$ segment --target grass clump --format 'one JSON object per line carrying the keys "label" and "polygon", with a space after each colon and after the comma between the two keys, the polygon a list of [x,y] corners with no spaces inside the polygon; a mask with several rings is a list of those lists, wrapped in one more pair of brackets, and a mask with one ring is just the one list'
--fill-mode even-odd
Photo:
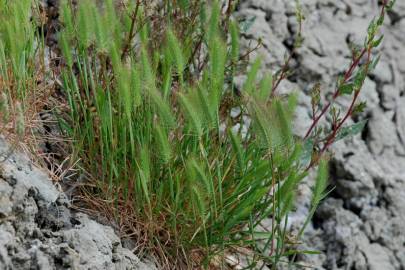
{"label": "grass clump", "polygon": [[[355,104],[366,74],[377,64],[371,56],[372,49],[378,46],[377,32],[389,3],[384,1],[380,18],[370,24],[368,38],[362,50],[354,53],[352,62],[344,77],[340,79],[332,101],[323,107],[320,103],[320,88],[313,96],[313,121],[303,141],[291,132],[297,96],[278,97],[276,91],[280,82],[288,76],[290,56],[280,71],[259,78],[260,60],[255,61],[247,72],[239,43],[239,23],[230,17],[237,1],[228,1],[228,6],[223,7],[216,2],[194,0],[150,2],[146,1],[131,1],[123,5],[107,0],[100,5],[97,1],[83,0],[76,6],[67,1],[62,1],[60,9],[61,30],[58,37],[62,65],[60,79],[68,109],[67,113],[61,115],[60,126],[74,142],[72,146],[73,160],[80,159],[82,168],[89,174],[92,181],[92,196],[112,208],[114,217],[124,232],[130,233],[138,243],[136,252],[154,254],[166,268],[225,268],[235,253],[248,257],[247,268],[254,268],[259,262],[275,267],[283,258],[298,252],[290,249],[291,240],[286,229],[289,214],[292,210],[298,184],[308,174],[308,170],[319,164],[319,173],[313,192],[311,216],[325,195],[327,176],[326,162],[321,156],[335,140],[359,131],[358,127],[343,127],[344,122],[355,112]],[[36,9],[29,0],[7,6],[5,1],[0,1],[1,13],[7,23],[0,27],[0,83],[6,85],[0,99],[2,119],[9,119],[9,107],[14,106],[18,115],[23,114],[23,108],[35,94],[30,86],[38,82],[37,74],[47,79],[45,70],[35,68],[35,62],[43,53],[41,24],[31,19]],[[319,129],[319,120],[324,117],[339,96],[353,94],[352,105],[344,116],[332,115],[335,122],[332,129]],[[235,90],[234,75],[248,74],[243,89]],[[263,231],[260,223],[271,218],[271,228]],[[16,132],[22,132],[25,121],[15,121]],[[303,38],[299,32],[293,52],[301,45]],[[302,14],[298,7],[297,17],[301,30]],[[359,65],[363,55],[369,56],[365,64]],[[21,99],[21,104],[11,105],[12,99]],[[232,109],[239,112],[236,117],[231,117]]]}
{"label": "grass clump", "polygon": [[[302,162],[303,144],[291,134],[291,126],[295,103],[294,95],[283,101],[273,94],[284,73],[284,68],[274,85],[271,75],[258,82],[257,76],[261,62],[254,63],[249,72],[241,96],[233,94],[232,83],[239,59],[238,26],[224,13],[216,2],[210,7],[191,1],[175,3],[168,1],[158,8],[136,2],[125,9],[123,14],[117,13],[113,2],[108,0],[102,9],[90,1],[83,1],[74,12],[66,1],[61,8],[62,18],[65,28],[60,35],[60,43],[67,66],[62,76],[71,111],[67,123],[71,135],[76,141],[76,151],[86,169],[97,179],[99,193],[119,208],[131,207],[138,239],[144,239],[143,247],[179,267],[183,264],[190,266],[222,266],[229,254],[241,250],[248,251],[254,265],[259,260],[275,266],[285,252],[285,227],[298,184],[307,174],[308,165]],[[314,205],[318,205],[326,187],[326,169],[322,164],[321,173],[314,190]],[[258,229],[261,222],[270,217],[273,223],[271,231],[261,234]],[[238,127],[229,115],[232,108],[237,108],[242,112]],[[333,131],[324,147],[329,144],[337,130]],[[231,30],[230,43],[226,31],[229,25]],[[311,166],[320,160],[312,160]],[[264,246],[258,243],[266,239]]]}
{"label": "grass clump", "polygon": [[[101,193],[116,203],[132,208],[139,232],[146,240],[148,250],[158,250],[158,255],[175,263],[206,265],[224,261],[226,255],[241,247],[250,249],[252,257],[274,263],[282,256],[284,248],[278,245],[271,256],[261,253],[257,244],[258,239],[278,239],[281,244],[286,232],[280,227],[290,209],[296,186],[306,174],[300,161],[303,146],[291,133],[291,118],[294,111],[295,97],[291,96],[287,101],[276,98],[270,100],[271,76],[262,80],[261,92],[257,87],[258,63],[250,71],[243,96],[233,94],[231,81],[239,56],[238,25],[223,16],[219,5],[200,5],[196,31],[180,23],[180,28],[168,15],[167,28],[156,30],[144,11],[148,7],[136,5],[128,8],[128,17],[118,15],[110,2],[101,12],[90,2],[79,5],[74,16],[66,2],[62,7],[62,20],[66,26],[60,37],[67,67],[62,78],[71,110],[69,124],[77,145],[76,150],[88,170],[95,173]],[[243,123],[247,131],[234,127],[236,123],[229,115],[231,108],[237,108],[252,119]],[[257,228],[261,221],[274,215],[274,230],[258,237]],[[160,11],[164,14],[187,13],[180,4],[167,3]],[[181,31],[199,32],[187,42],[180,42]],[[151,37],[155,31],[162,31],[161,44],[155,44]],[[227,22],[233,34],[228,45],[224,29]],[[138,21],[134,34],[124,31],[133,28],[132,21]],[[203,59],[201,63],[192,63],[197,54]],[[114,37],[106,43],[103,37]],[[189,1],[187,5],[199,3]]]}
{"label": "grass clump", "polygon": [[0,0],[0,19],[2,22],[0,26],[0,132],[5,136],[17,142],[30,141],[36,140],[31,135],[28,129],[35,126],[34,121],[37,116],[38,109],[40,108],[46,94],[44,77],[44,62],[39,55],[43,56],[44,51],[43,40],[41,36],[36,34],[37,28],[40,24],[40,19],[38,6],[30,0],[14,1],[8,1]]}
{"label": "grass clump", "polygon": [[[32,33],[28,33],[31,29],[29,22],[21,23],[31,10],[31,3],[28,1],[22,1],[19,3],[8,6],[4,3],[0,3],[1,10],[0,17],[3,23],[0,27],[0,34],[1,38],[0,43],[0,87],[1,91],[0,104],[0,110],[2,121],[2,130],[11,130],[14,125],[17,130],[17,124],[13,125],[17,114],[22,115],[16,111],[21,112],[21,103],[16,101],[21,101],[26,97],[28,88],[33,77],[33,67],[29,62],[33,60],[33,52],[34,48],[33,43],[34,42]],[[18,125],[19,134],[21,132],[21,125]]]}

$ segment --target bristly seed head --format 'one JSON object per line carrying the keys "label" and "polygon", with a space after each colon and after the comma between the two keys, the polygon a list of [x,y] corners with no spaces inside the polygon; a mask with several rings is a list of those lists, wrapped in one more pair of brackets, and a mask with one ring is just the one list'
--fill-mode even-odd
{"label": "bristly seed head", "polygon": [[17,116],[16,121],[16,132],[17,134],[20,138],[24,136],[25,131],[25,127],[24,114],[22,106],[20,102],[17,102],[16,105],[16,112]]}
{"label": "bristly seed head", "polygon": [[7,94],[4,91],[1,95],[0,100],[0,111],[2,114],[3,122],[6,123],[9,121],[10,115],[10,108]]}

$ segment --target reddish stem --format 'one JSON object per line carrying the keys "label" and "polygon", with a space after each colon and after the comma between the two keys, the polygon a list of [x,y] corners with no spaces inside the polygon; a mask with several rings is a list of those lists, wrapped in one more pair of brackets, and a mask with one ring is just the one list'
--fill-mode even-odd
{"label": "reddish stem", "polygon": [[344,76],[343,78],[343,82],[339,84],[336,88],[331,100],[324,107],[319,115],[315,117],[313,121],[304,138],[305,139],[307,139],[313,130],[320,120],[328,110],[332,104],[337,98],[339,95],[339,90],[340,86],[347,82],[350,78],[351,77],[354,70],[357,66],[359,63],[361,59],[367,51],[367,48],[363,48],[362,52],[359,55],[354,61],[352,61],[351,65],[347,71],[346,71]]}
{"label": "reddish stem", "polygon": [[[333,132],[329,135],[327,141],[319,152],[316,159],[312,160],[308,166],[306,170],[308,170],[319,161],[320,158],[333,143],[335,140],[338,132],[346,121],[352,115],[354,107],[359,96],[361,89],[361,88],[356,90],[353,98],[349,108],[343,119],[333,128]],[[367,61],[365,71],[366,75],[368,73],[369,65],[370,65],[371,51],[372,47],[370,45],[367,51]],[[364,80],[363,79],[362,85],[364,84]]]}
{"label": "reddish stem", "polygon": [[294,49],[289,56],[287,60],[284,64],[281,70],[281,74],[279,75],[277,80],[275,84],[274,83],[271,92],[271,97],[273,97],[275,96],[275,92],[282,80],[284,80],[288,71],[288,66],[292,58],[295,53],[295,49]]}
{"label": "reddish stem", "polygon": [[[317,125],[319,121],[325,114],[328,110],[333,102],[340,96],[339,88],[347,82],[351,77],[354,71],[359,64],[362,57],[367,53],[367,60],[365,70],[366,75],[368,72],[371,60],[371,51],[373,47],[370,40],[365,48],[363,48],[361,52],[357,57],[353,58],[352,62],[348,70],[346,71],[342,81],[338,85],[334,93],[332,98],[326,105],[322,110],[320,114],[313,119],[313,121],[304,138],[305,140],[309,137],[313,130]],[[355,104],[359,96],[361,90],[360,86],[360,89],[356,89],[352,101],[348,110],[343,119],[334,127],[332,132],[327,138],[327,140],[318,154],[316,158],[312,160],[306,169],[306,171],[313,167],[319,160],[328,148],[332,145],[336,138],[336,135],[343,125],[352,114],[354,109]],[[388,0],[384,0],[381,9],[380,18],[384,16]],[[361,84],[364,85],[364,79]]]}
{"label": "reddish stem", "polygon": [[[281,74],[280,75],[275,83],[273,83],[271,91],[271,97],[273,98],[275,95],[276,90],[280,84],[282,80],[284,80],[286,77],[287,73],[289,69],[288,67],[290,62],[295,54],[299,46],[296,44],[295,43],[290,54],[288,58],[285,62],[281,70]],[[301,39],[302,37],[302,27],[303,29],[302,22],[302,17],[299,17],[298,20],[298,32],[296,36],[296,39]]]}

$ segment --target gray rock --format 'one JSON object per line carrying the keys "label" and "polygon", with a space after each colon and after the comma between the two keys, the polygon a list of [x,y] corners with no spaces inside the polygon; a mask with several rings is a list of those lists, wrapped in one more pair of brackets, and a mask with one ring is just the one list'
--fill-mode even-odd
{"label": "gray rock", "polygon": [[383,152],[385,147],[392,147],[398,143],[398,139],[396,131],[396,126],[393,121],[394,111],[383,112],[383,111],[379,109],[372,112],[372,117],[369,121],[368,125],[369,133],[369,139],[368,144],[373,154],[378,155]]}
{"label": "gray rock", "polygon": [[396,121],[397,131],[401,141],[402,145],[405,145],[405,97],[399,99],[397,105],[396,117]]}
{"label": "gray rock", "polygon": [[372,244],[371,244],[364,249],[364,253],[370,270],[378,270],[383,269],[390,270],[394,270],[396,269],[392,262],[392,259],[388,250],[382,246],[376,243]]}
{"label": "gray rock", "polygon": [[[4,160],[0,164],[0,269],[4,270],[25,269],[79,269],[109,270],[140,269],[144,270],[157,269],[150,263],[143,263],[130,250],[123,248],[120,240],[112,228],[96,222],[84,214],[74,212],[67,208],[66,197],[55,188],[47,174],[30,163],[27,157],[20,153],[12,153],[7,143],[0,136],[0,153]],[[7,159],[3,158],[7,152]]]}
{"label": "gray rock", "polygon": [[396,108],[399,101],[398,100],[400,97],[400,89],[398,89],[398,87],[392,84],[387,84],[382,87],[381,96],[382,94],[382,105],[385,109],[390,110],[392,110]]}
{"label": "gray rock", "polygon": [[375,70],[372,71],[371,74],[375,79],[377,83],[385,84],[386,83],[391,83],[393,80],[392,68],[390,64],[387,60],[382,59],[378,64],[375,69]]}
{"label": "gray rock", "polygon": [[3,181],[1,181],[0,184],[0,218],[8,216],[11,213],[12,209],[12,203],[10,199],[10,196],[12,192],[12,188],[7,182]]}

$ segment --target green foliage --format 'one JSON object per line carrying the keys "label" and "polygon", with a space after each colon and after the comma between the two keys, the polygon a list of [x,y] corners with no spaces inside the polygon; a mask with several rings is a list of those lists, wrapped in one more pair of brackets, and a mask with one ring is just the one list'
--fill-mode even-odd
{"label": "green foliage", "polygon": [[27,0],[15,1],[0,0],[0,96],[0,132],[17,135],[18,142],[22,142],[24,138],[26,125],[25,116],[25,111],[35,111],[42,100],[45,92],[40,89],[45,83],[48,74],[39,75],[39,71],[43,69],[44,61],[37,56],[44,54],[43,45],[43,38],[38,30],[42,24],[41,18],[39,15],[36,1]]}
{"label": "green foliage", "polygon": [[389,2],[388,0],[387,9],[388,11],[392,10],[392,9],[396,2],[396,0],[390,0]]}
{"label": "green foliage", "polygon": [[[163,218],[166,223],[158,225],[174,237],[166,246],[165,253],[171,259],[181,248],[188,252],[203,248],[206,266],[212,257],[223,256],[235,247],[247,245],[262,257],[261,250],[251,244],[262,220],[272,216],[281,224],[282,217],[290,212],[297,185],[305,175],[300,160],[302,149],[300,142],[295,140],[291,132],[291,120],[296,102],[293,95],[287,102],[269,99],[273,76],[267,75],[257,84],[257,74],[261,64],[259,60],[254,63],[248,74],[244,96],[234,101],[244,108],[244,114],[253,119],[246,135],[232,129],[230,116],[221,112],[229,101],[229,90],[225,86],[225,79],[236,71],[226,68],[239,62],[239,26],[230,22],[230,44],[226,44],[221,15],[217,3],[212,7],[208,21],[200,16],[201,34],[188,43],[180,42],[181,34],[177,29],[184,29],[171,18],[171,28],[166,29],[160,46],[150,47],[154,30],[143,31],[140,40],[131,41],[137,50],[128,50],[127,58],[119,58],[125,47],[125,40],[104,41],[107,36],[128,36],[124,30],[122,35],[116,35],[116,30],[129,28],[109,4],[99,10],[92,5],[80,4],[75,17],[66,2],[61,7],[65,27],[59,38],[67,65],[64,72],[64,88],[69,99],[71,135],[76,141],[76,150],[86,169],[97,176],[101,191],[105,189],[109,199],[133,204],[137,220],[142,224],[156,223]],[[193,51],[201,36],[204,40],[207,63],[201,69],[202,76],[194,77],[190,68],[189,52]],[[153,237],[159,238],[159,231],[153,230],[157,226],[146,225],[138,229]],[[268,262],[275,264],[282,256],[281,245],[275,256],[265,257]],[[195,6],[191,0],[178,3],[181,11],[187,6]],[[287,233],[280,227],[277,234],[270,235],[271,240]],[[116,24],[105,24],[106,18],[115,18]],[[146,19],[144,28],[152,27]],[[73,62],[77,66],[78,74],[73,69]],[[107,58],[112,66],[104,65]]]}
{"label": "green foliage", "polygon": [[252,26],[256,20],[256,18],[254,15],[253,17],[247,18],[241,21],[240,24],[241,31],[242,33],[246,33]]}
{"label": "green foliage", "polygon": [[342,139],[348,137],[354,136],[362,132],[367,123],[367,120],[363,120],[349,126],[346,126],[341,129],[336,136],[335,142]]}
{"label": "green foliage", "polygon": [[24,98],[28,90],[28,85],[34,74],[33,56],[35,48],[34,39],[34,29],[33,24],[30,20],[31,4],[31,0],[26,0],[11,2],[3,0],[0,3],[0,19],[2,22],[0,25],[0,67],[1,85],[2,91],[7,91],[11,94],[16,94],[20,99]]}
{"label": "green foliage", "polygon": [[346,83],[348,84],[344,84],[340,86],[339,90],[340,94],[345,95],[351,95],[353,92],[354,88],[354,84],[352,83]]}
{"label": "green foliage", "polygon": [[315,213],[315,211],[320,203],[327,195],[326,188],[327,190],[328,174],[328,170],[327,161],[324,159],[322,159],[319,164],[317,177],[316,178],[315,184],[313,188],[313,193],[311,201],[311,206],[309,214],[304,224],[299,233],[299,237],[303,234],[304,230]]}
{"label": "green foliage", "polygon": [[234,21],[231,21],[230,27],[231,41],[231,57],[232,61],[236,63],[239,59],[240,48],[239,41],[239,28],[238,24]]}

